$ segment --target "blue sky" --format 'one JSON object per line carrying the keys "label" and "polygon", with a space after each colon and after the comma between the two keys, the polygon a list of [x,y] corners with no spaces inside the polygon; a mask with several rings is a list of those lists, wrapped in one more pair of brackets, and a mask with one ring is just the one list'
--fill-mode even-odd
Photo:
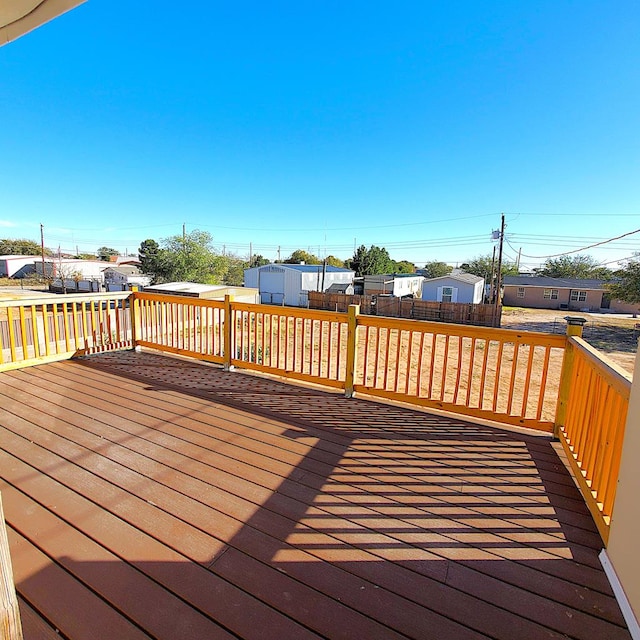
{"label": "blue sky", "polygon": [[[212,233],[216,247],[245,256],[252,249],[270,259],[287,256],[296,248],[348,258],[357,244],[385,246],[395,260],[460,262],[492,252],[491,230],[499,228],[501,211],[507,215],[505,254],[511,260],[521,248],[523,264],[536,265],[546,256],[574,250],[640,228],[640,6],[636,1],[434,2],[387,1],[193,2],[176,9],[175,3],[159,1],[88,0],[85,4],[0,49],[0,236],[39,239],[42,222],[47,246],[88,253],[104,245],[133,252],[144,238],[160,239],[198,228]],[[640,233],[584,252],[607,264],[640,250]]]}

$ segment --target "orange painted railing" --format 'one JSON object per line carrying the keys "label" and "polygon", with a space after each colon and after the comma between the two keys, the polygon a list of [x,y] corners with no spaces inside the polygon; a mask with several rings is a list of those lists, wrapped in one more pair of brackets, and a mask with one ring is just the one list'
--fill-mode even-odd
{"label": "orange painted railing", "polygon": [[86,294],[5,301],[0,302],[0,370],[20,367],[106,350],[133,346],[131,316],[127,300],[129,293],[112,293],[108,294]]}
{"label": "orange painted railing", "polygon": [[615,498],[631,385],[631,376],[613,363],[608,361],[596,350],[579,337],[569,337],[557,421],[557,434],[563,446],[583,494],[605,543],[607,542]]}
{"label": "orange painted railing", "polygon": [[356,349],[355,391],[449,411],[552,432],[566,336],[367,316],[358,316],[359,337]]}
{"label": "orange painted railing", "polygon": [[347,349],[347,318],[345,314],[242,303],[231,303],[232,325],[230,365],[281,375],[291,378],[341,388],[345,388]]}
{"label": "orange painted railing", "polygon": [[341,389],[349,396],[359,393],[550,432],[554,430],[563,445],[601,533],[606,541],[614,502],[630,387],[630,376],[605,360],[597,351],[577,337],[359,315],[353,305],[346,314],[234,302],[229,299],[215,301],[135,292],[97,295],[78,295],[0,303],[0,370],[109,349],[139,345],[219,363],[228,368],[239,367]]}
{"label": "orange painted railing", "polygon": [[224,363],[224,336],[225,302],[179,296],[151,294],[136,292],[132,297],[136,317],[135,324],[135,344],[218,363]]}

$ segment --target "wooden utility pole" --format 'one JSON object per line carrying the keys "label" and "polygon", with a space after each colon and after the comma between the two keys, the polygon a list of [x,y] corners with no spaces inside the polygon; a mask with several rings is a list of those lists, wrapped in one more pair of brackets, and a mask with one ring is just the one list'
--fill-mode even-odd
{"label": "wooden utility pole", "polygon": [[499,306],[501,299],[502,277],[502,269],[503,247],[504,238],[505,222],[504,212],[501,216],[501,226],[499,247],[499,251],[497,271],[497,279],[496,302],[496,306]]}
{"label": "wooden utility pole", "polygon": [[46,279],[45,266],[45,256],[44,233],[44,228],[42,223],[40,224],[41,238],[41,248],[42,270],[42,275],[43,279]]}

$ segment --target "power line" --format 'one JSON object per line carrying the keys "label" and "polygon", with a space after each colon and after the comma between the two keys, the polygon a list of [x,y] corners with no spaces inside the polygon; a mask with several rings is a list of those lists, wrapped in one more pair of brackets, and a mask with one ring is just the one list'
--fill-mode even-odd
{"label": "power line", "polygon": [[570,251],[554,254],[543,256],[535,256],[524,254],[522,254],[523,256],[534,259],[545,259],[564,256],[583,251],[615,241],[623,238],[640,232],[640,229],[635,229],[637,230],[630,231],[615,237]]}

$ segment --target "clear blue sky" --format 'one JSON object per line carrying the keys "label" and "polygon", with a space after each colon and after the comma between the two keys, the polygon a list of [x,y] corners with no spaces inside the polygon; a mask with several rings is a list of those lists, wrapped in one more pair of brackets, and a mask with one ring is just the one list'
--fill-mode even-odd
{"label": "clear blue sky", "polygon": [[[356,244],[385,246],[395,260],[459,262],[492,252],[491,231],[500,227],[500,212],[507,213],[506,255],[544,256],[578,248],[640,228],[640,9],[637,1],[392,2],[349,0],[225,2],[197,0],[183,5],[159,1],[89,0],[85,4],[0,49],[0,236],[39,239],[42,222],[48,247],[94,252],[102,244],[133,253],[144,238],[160,239],[197,228],[213,233],[215,246],[245,256],[252,250],[272,260],[297,248],[349,258]],[[640,233],[587,253],[606,263],[640,250]],[[524,265],[543,260],[523,257]]]}

